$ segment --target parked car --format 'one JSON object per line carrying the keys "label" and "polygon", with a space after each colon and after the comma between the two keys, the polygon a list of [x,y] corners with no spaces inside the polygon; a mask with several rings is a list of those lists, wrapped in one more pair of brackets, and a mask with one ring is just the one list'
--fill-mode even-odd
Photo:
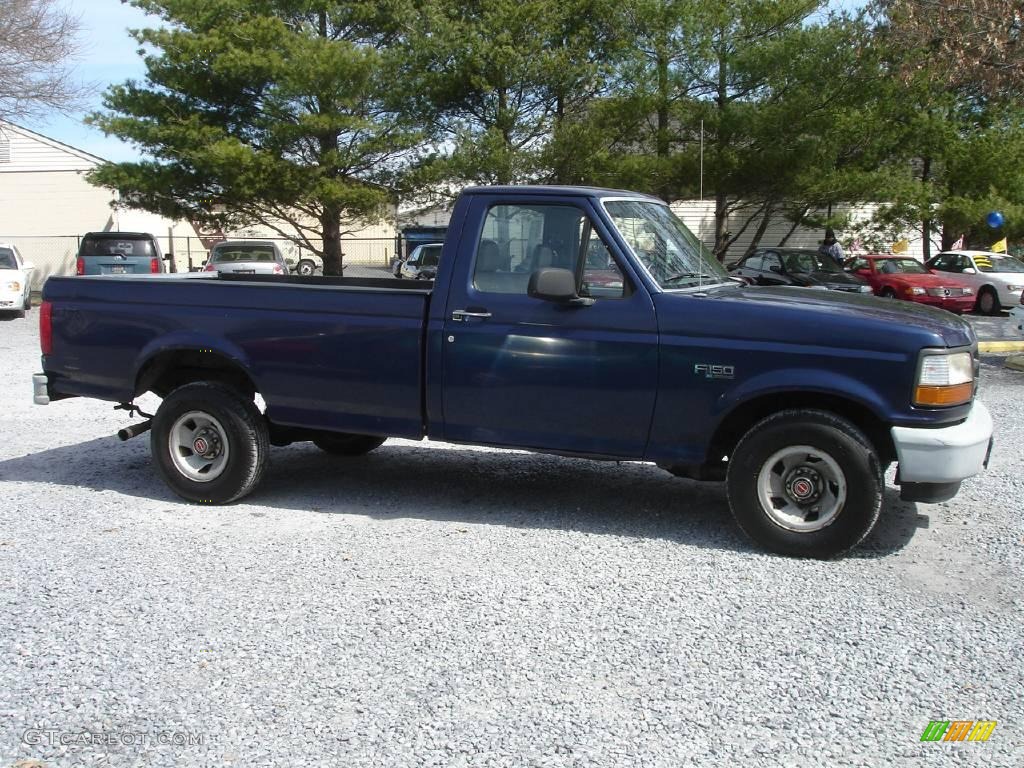
{"label": "parked car", "polygon": [[242,240],[226,240],[214,245],[210,252],[210,256],[205,267],[205,271],[215,271],[220,273],[243,274],[286,275],[290,271],[284,256],[277,244],[272,241]]}
{"label": "parked car", "polygon": [[25,311],[31,308],[31,277],[34,270],[34,265],[24,260],[15,245],[6,243],[0,243],[0,311],[20,317],[24,316]]}
{"label": "parked car", "polygon": [[[992,419],[977,394],[977,339],[970,324],[948,313],[903,302],[883,302],[839,292],[739,286],[659,198],[580,186],[471,187],[459,197],[435,281],[320,277],[288,282],[270,277],[161,281],[148,277],[47,280],[39,314],[43,372],[33,376],[34,398],[40,405],[79,395],[131,406],[149,390],[162,398],[154,417],[121,430],[126,439],[150,429],[154,467],[176,495],[199,504],[228,504],[257,489],[273,446],[309,440],[331,455],[368,454],[392,436],[536,451],[608,461],[648,461],[680,477],[723,481],[737,525],[763,547],[787,555],[831,557],[856,545],[873,529],[885,499],[885,469],[897,461],[901,499],[932,503],[953,498],[963,479],[982,472],[991,448]],[[557,243],[555,264],[517,273],[506,255],[532,253]],[[614,263],[623,284],[603,283],[593,292],[584,277],[589,259],[600,272]],[[658,248],[642,257],[637,232],[650,233]],[[623,482],[618,490],[625,510],[638,490]],[[679,486],[679,504],[685,506],[689,485]]]}
{"label": "parked car", "polygon": [[848,270],[866,279],[877,296],[892,299],[899,299],[941,308],[958,314],[969,311],[973,308],[975,300],[973,288],[947,274],[934,274],[922,263],[911,257],[895,255],[868,255],[850,260]]}
{"label": "parked car", "polygon": [[728,268],[731,272],[758,285],[782,285],[819,288],[857,293],[872,293],[872,288],[864,278],[847,272],[831,258],[824,257],[814,249],[804,248],[761,248]]}
{"label": "parked car", "polygon": [[416,247],[405,261],[400,265],[398,277],[406,279],[431,280],[435,279],[443,244],[425,244]]}
{"label": "parked car", "polygon": [[1024,263],[1006,255],[983,251],[961,250],[940,253],[926,263],[933,271],[954,274],[957,280],[972,287],[976,298],[975,309],[982,314],[991,315],[999,314],[1003,308],[1011,308],[1016,304],[1021,293],[1024,289]]}
{"label": "parked car", "polygon": [[158,240],[150,233],[120,232],[89,232],[82,237],[77,254],[76,263],[76,275],[108,275],[167,272]]}

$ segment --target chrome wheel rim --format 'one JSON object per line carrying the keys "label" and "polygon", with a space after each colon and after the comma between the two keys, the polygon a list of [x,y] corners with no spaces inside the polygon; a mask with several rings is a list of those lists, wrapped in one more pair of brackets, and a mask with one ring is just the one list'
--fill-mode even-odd
{"label": "chrome wheel rim", "polygon": [[775,524],[787,530],[804,533],[819,531],[834,522],[843,508],[847,495],[847,485],[845,476],[838,464],[829,454],[817,448],[799,444],[779,450],[765,461],[757,477],[757,488],[759,500],[764,511]]}
{"label": "chrome wheel rim", "polygon": [[223,473],[227,465],[230,453],[225,431],[219,421],[207,413],[199,411],[190,411],[178,417],[171,428],[168,437],[168,452],[176,469],[186,478],[195,482],[211,482]]}

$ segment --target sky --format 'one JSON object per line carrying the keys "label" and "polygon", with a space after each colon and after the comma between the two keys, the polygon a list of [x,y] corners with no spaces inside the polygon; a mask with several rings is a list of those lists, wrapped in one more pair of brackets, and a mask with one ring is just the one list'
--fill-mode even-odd
{"label": "sky", "polygon": [[[65,0],[64,5],[80,18],[81,28],[79,33],[82,51],[74,66],[80,81],[96,85],[89,109],[77,116],[63,116],[55,113],[46,118],[29,123],[24,126],[47,136],[110,161],[122,161],[136,159],[139,153],[131,146],[113,137],[105,137],[102,132],[83,123],[81,118],[89,111],[101,109],[102,93],[110,86],[131,79],[143,80],[146,71],[141,58],[137,53],[137,45],[127,32],[128,28],[141,28],[153,25],[158,20],[119,0]],[[851,10],[864,6],[865,0],[831,0],[830,7]]]}

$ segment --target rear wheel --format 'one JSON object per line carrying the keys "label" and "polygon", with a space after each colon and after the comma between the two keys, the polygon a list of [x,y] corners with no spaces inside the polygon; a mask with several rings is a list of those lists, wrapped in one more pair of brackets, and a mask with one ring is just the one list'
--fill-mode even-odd
{"label": "rear wheel", "polygon": [[388,438],[376,436],[342,433],[322,433],[313,440],[314,444],[322,450],[330,454],[348,456],[356,456],[365,454],[381,446]]}
{"label": "rear wheel", "polygon": [[891,288],[887,287],[882,289],[880,295],[882,298],[893,299],[897,299],[896,292]]}
{"label": "rear wheel", "polygon": [[749,430],[736,447],[728,462],[727,489],[732,514],[743,531],[756,543],[773,552],[793,556],[827,558],[841,554],[858,544],[873,528],[880,512],[884,482],[880,462],[869,440],[850,422],[826,411],[790,410],[768,417]]}
{"label": "rear wheel", "polygon": [[297,264],[297,271],[299,275],[306,276],[310,276],[314,274],[316,270],[316,265],[314,261],[307,259],[300,259]]}
{"label": "rear wheel", "polygon": [[258,485],[266,466],[270,446],[267,425],[255,404],[234,390],[219,383],[201,382],[184,385],[172,391],[162,402],[153,420],[151,436],[151,451],[158,472],[175,493],[188,500],[201,503],[226,504],[245,496]]}
{"label": "rear wheel", "polygon": [[990,287],[985,287],[979,294],[976,304],[976,310],[982,314],[987,315],[995,315],[1000,313],[1001,307],[998,297],[995,292]]}

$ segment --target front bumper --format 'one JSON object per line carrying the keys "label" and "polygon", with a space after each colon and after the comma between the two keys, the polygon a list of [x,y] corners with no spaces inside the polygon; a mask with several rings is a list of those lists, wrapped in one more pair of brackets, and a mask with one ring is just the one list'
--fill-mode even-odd
{"label": "front bumper", "polygon": [[891,434],[898,458],[900,483],[916,484],[952,484],[980,473],[986,467],[991,445],[993,425],[989,411],[981,401],[975,400],[966,420],[954,426],[930,429],[926,428],[892,427]]}
{"label": "front bumper", "polygon": [[958,313],[967,312],[971,311],[974,307],[976,299],[973,295],[969,296],[953,297],[936,297],[924,295],[908,297],[914,302]]}

